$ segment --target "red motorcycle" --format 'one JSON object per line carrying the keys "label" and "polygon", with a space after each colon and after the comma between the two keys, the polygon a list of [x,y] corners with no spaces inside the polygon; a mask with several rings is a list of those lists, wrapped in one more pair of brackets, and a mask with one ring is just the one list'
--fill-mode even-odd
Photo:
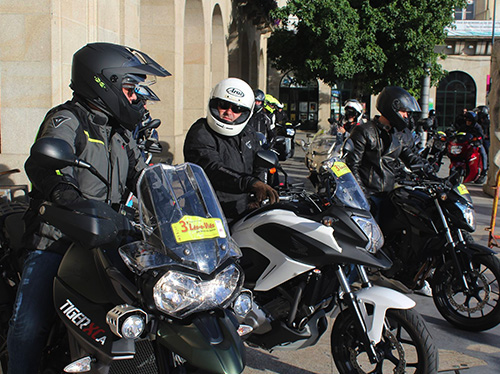
{"label": "red motorcycle", "polygon": [[483,169],[483,159],[482,159],[479,147],[481,146],[481,137],[475,137],[469,133],[459,132],[450,137],[447,146],[447,155],[450,160],[450,175],[457,172],[460,184],[469,182],[482,183],[485,178],[480,176]]}

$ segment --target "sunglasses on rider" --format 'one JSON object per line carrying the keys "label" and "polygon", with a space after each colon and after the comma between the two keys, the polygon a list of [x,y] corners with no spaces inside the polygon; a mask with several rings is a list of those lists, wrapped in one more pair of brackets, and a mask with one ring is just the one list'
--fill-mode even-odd
{"label": "sunglasses on rider", "polygon": [[248,108],[240,106],[237,105],[224,100],[219,100],[217,105],[219,109],[226,110],[227,110],[231,109],[233,113],[241,113],[249,110],[248,109]]}

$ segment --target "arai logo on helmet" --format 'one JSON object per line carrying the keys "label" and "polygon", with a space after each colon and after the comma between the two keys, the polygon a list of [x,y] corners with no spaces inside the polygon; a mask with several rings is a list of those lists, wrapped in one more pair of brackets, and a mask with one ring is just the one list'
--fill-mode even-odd
{"label": "arai logo on helmet", "polygon": [[230,87],[226,89],[226,92],[231,95],[240,97],[244,97],[244,94],[240,89],[232,87]]}

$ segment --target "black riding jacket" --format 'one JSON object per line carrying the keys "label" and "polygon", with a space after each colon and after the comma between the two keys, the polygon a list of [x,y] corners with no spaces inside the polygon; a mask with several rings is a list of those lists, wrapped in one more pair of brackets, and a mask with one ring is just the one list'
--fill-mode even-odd
{"label": "black riding jacket", "polygon": [[360,125],[353,128],[350,137],[354,146],[353,152],[348,153],[345,160],[351,170],[367,196],[375,193],[393,191],[400,164],[399,160],[400,158],[407,166],[418,163],[423,163],[422,158],[416,154],[405,144],[401,140],[393,127],[388,132],[381,123],[376,119]]}
{"label": "black riding jacket", "polygon": [[265,112],[261,109],[255,112],[254,113],[247,124],[251,126],[258,132],[264,134],[266,138],[269,144],[275,136],[275,133],[272,124],[271,120],[268,115],[264,113]]}
{"label": "black riding jacket", "polygon": [[218,134],[209,127],[205,118],[201,118],[191,126],[186,136],[183,152],[185,161],[197,164],[203,168],[216,192],[224,212],[227,218],[235,218],[247,209],[251,187],[259,179],[254,174],[253,164],[256,152],[261,148],[253,128],[247,125],[239,135],[229,137]]}

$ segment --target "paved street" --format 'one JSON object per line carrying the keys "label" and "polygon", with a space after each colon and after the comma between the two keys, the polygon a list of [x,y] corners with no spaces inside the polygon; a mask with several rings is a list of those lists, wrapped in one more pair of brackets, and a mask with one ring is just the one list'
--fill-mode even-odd
{"label": "paved street", "polygon": [[[442,318],[433,303],[432,298],[411,294],[409,296],[417,302],[416,308],[425,320],[439,350],[440,362],[439,371],[469,374],[498,374],[500,370],[500,326],[484,332],[477,333],[462,331],[455,328]],[[337,373],[330,351],[330,331],[329,329],[315,346],[299,351],[275,351],[271,353],[260,349],[248,348],[247,366],[243,373],[247,374],[270,373],[302,374],[326,374]],[[467,185],[472,196],[476,211],[477,229],[473,236],[479,244],[487,245],[488,233],[485,229],[489,226],[493,199],[482,192],[481,185]],[[283,163],[289,175],[296,181],[304,179],[307,175],[302,150],[298,147],[294,158]],[[297,137],[305,139],[305,133],[300,132]],[[443,165],[442,172],[447,173],[447,165]]]}

